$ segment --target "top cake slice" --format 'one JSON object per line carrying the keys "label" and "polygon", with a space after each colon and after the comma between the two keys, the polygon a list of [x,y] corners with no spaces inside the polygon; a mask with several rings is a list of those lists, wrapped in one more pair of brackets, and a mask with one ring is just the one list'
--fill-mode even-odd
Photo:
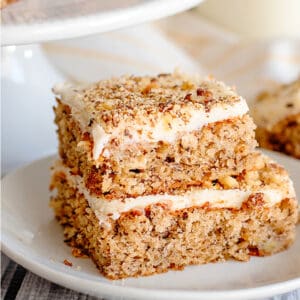
{"label": "top cake slice", "polygon": [[105,196],[109,199],[167,192],[171,194],[174,189],[200,185],[224,176],[239,174],[242,170],[255,167],[255,155],[253,151],[256,145],[254,134],[255,125],[249,116],[246,101],[231,88],[213,79],[201,80],[194,78],[187,78],[182,74],[162,74],[155,77],[123,77],[103,81],[87,86],[77,86],[66,84],[56,86],[53,92],[57,95],[58,105],[55,110],[60,144],[60,155],[64,164],[73,169],[73,172],[82,176],[88,189],[92,193]]}

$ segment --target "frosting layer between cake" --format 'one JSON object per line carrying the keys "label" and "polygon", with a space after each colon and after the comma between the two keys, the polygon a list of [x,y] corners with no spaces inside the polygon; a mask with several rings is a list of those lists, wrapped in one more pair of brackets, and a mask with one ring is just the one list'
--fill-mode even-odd
{"label": "frosting layer between cake", "polygon": [[101,223],[106,223],[109,218],[114,219],[118,219],[122,213],[132,210],[143,210],[150,205],[160,203],[168,206],[169,209],[174,211],[195,206],[203,206],[207,205],[211,208],[225,208],[240,209],[245,201],[252,197],[257,197],[262,201],[259,205],[266,207],[270,207],[286,198],[294,198],[295,194],[292,182],[289,178],[285,178],[288,182],[289,186],[287,191],[268,187],[243,189],[204,189],[197,187],[189,189],[185,193],[176,195],[164,194],[149,195],[110,200],[96,196],[91,195],[85,186],[81,176],[77,175],[73,175],[70,169],[63,165],[60,161],[57,161],[53,167],[53,174],[58,173],[63,174],[69,185],[74,187],[81,194],[83,194],[89,205]]}

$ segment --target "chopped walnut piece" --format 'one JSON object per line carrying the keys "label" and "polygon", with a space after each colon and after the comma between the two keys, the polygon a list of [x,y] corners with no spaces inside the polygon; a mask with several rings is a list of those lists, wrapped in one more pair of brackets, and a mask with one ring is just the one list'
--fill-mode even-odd
{"label": "chopped walnut piece", "polygon": [[226,188],[231,189],[238,188],[239,186],[239,185],[238,181],[234,178],[230,176],[224,176],[220,178],[219,181],[225,189]]}
{"label": "chopped walnut piece", "polygon": [[182,90],[189,90],[193,88],[194,86],[195,85],[191,82],[185,81],[184,80],[181,86]]}

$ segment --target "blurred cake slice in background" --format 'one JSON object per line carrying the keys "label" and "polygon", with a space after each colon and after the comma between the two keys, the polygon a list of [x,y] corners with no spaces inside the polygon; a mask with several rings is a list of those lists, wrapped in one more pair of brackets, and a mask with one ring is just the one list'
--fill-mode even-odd
{"label": "blurred cake slice in background", "polygon": [[273,91],[267,91],[259,94],[252,107],[252,115],[257,126],[256,136],[260,146],[271,150],[283,152],[296,158],[300,159],[300,79],[299,79],[289,84],[281,85]]}

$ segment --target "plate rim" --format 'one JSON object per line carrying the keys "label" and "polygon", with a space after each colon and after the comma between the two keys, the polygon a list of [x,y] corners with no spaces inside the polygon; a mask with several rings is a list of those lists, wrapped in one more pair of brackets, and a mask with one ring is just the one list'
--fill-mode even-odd
{"label": "plate rim", "polygon": [[[214,291],[215,290],[195,291],[190,290],[164,289],[157,289],[122,286],[111,284],[115,281],[108,282],[104,282],[82,278],[76,275],[76,271],[72,269],[61,271],[53,266],[49,266],[36,260],[44,257],[37,254],[30,256],[23,256],[19,250],[14,248],[12,244],[17,240],[6,231],[1,224],[1,250],[10,258],[27,269],[41,277],[65,287],[92,295],[97,296],[106,296],[115,297],[122,296],[126,298],[131,297],[142,299],[182,299],[183,296],[186,299],[239,299],[253,299],[259,297],[269,297],[291,291],[300,287],[300,277],[294,278],[276,283],[269,284],[251,288],[222,290]],[[57,154],[48,155],[28,163],[6,174],[1,180],[1,192],[3,189],[6,181],[20,172],[34,164],[54,160]],[[296,159],[284,155],[285,158],[293,161]],[[281,155],[280,153],[274,153]]]}
{"label": "plate rim", "polygon": [[74,17],[67,18],[53,22],[46,21],[41,23],[9,25],[2,24],[1,32],[2,32],[1,46],[37,43],[58,40],[77,38],[111,31],[155,20],[175,14],[190,9],[205,0],[151,0],[140,3],[121,9],[116,9],[105,12],[96,13],[84,16]]}
{"label": "plate rim", "polygon": [[[74,271],[70,274],[57,271],[41,263],[36,262],[33,259],[23,258],[22,255],[10,249],[2,239],[1,243],[2,251],[10,258],[30,271],[43,278],[57,284],[79,292],[83,292],[95,296],[106,296],[115,297],[122,296],[126,298],[134,297],[141,299],[152,299],[156,298],[165,299],[182,299],[183,296],[186,299],[233,299],[255,299],[259,297],[268,297],[288,292],[300,287],[300,277],[282,282],[266,285],[259,287],[234,290],[223,290],[215,291],[211,290],[203,291],[194,291],[170,289],[166,289],[162,290],[158,289],[150,289],[133,287],[117,286],[109,283],[93,281],[92,282],[88,279],[79,278],[72,274]],[[92,289],[82,288],[76,289],[76,286],[82,286],[82,281],[84,281],[84,286],[88,285]]]}

